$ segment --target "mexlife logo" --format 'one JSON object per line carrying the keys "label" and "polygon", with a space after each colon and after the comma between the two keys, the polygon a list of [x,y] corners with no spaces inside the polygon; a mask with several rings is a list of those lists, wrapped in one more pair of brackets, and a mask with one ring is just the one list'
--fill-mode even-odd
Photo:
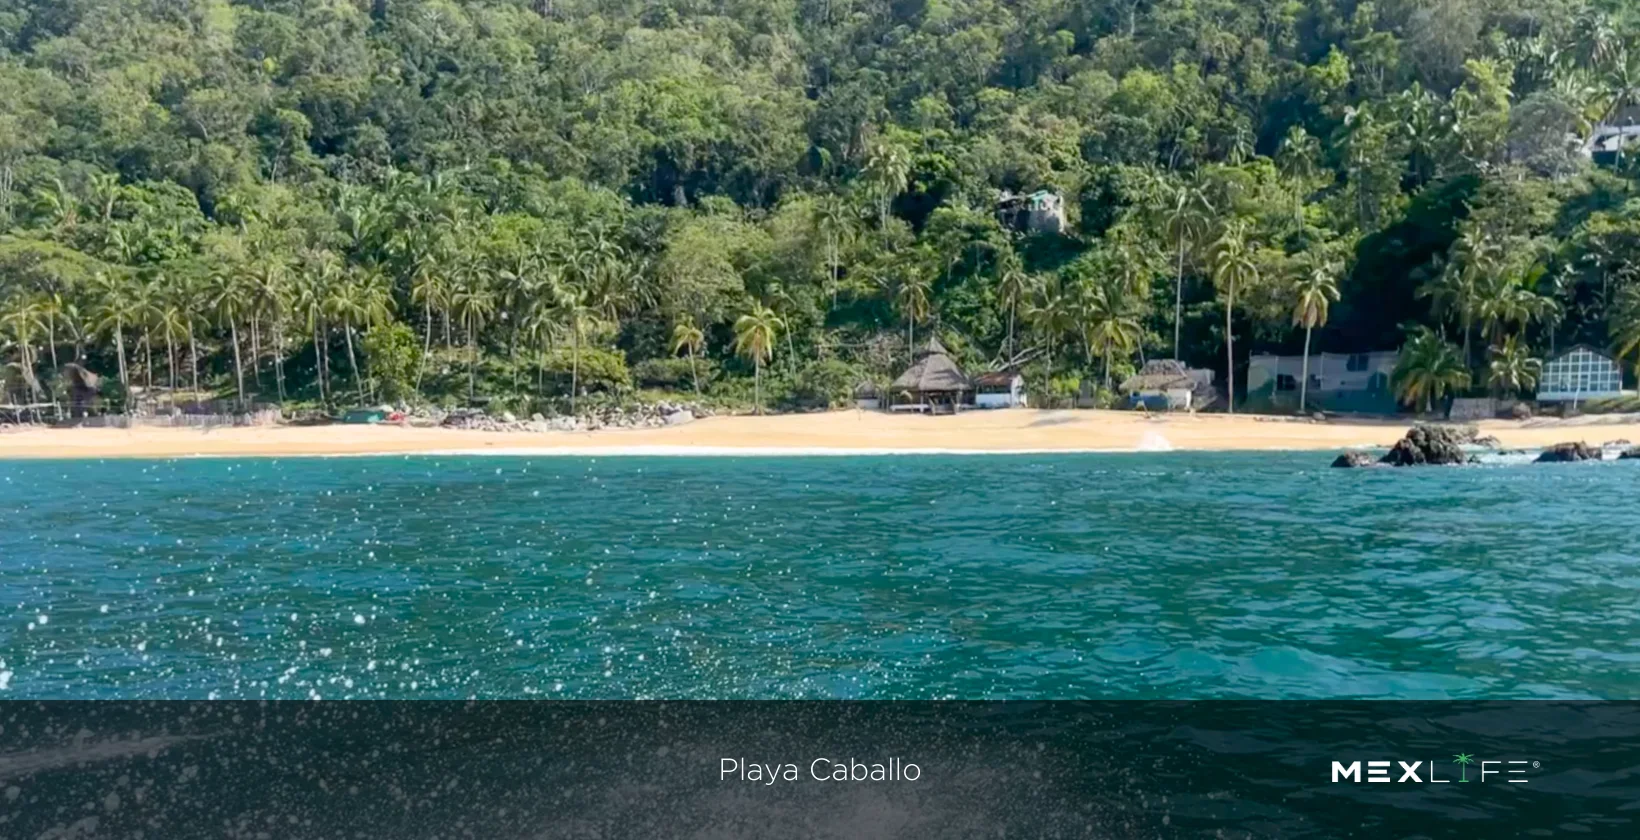
{"label": "mexlife logo", "polygon": [[1533,760],[1478,760],[1469,753],[1458,753],[1446,762],[1427,760],[1375,760],[1342,762],[1335,760],[1331,762],[1331,782],[1336,783],[1408,783],[1435,784],[1498,781],[1495,777],[1502,776],[1505,783],[1528,784],[1527,771],[1540,768],[1540,762]]}

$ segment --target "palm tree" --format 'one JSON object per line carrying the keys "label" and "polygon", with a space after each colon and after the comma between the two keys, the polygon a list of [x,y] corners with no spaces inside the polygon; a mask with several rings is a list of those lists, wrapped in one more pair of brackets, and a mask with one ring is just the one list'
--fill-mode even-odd
{"label": "palm tree", "polygon": [[1047,384],[1051,383],[1053,374],[1054,350],[1058,338],[1076,329],[1076,319],[1071,300],[1056,276],[1039,284],[1035,292],[1034,299],[1021,314],[1033,330],[1044,338],[1046,346]]}
{"label": "palm tree", "polygon": [[1090,356],[1097,356],[1103,358],[1105,391],[1111,391],[1111,377],[1112,355],[1116,352],[1129,353],[1138,346],[1142,336],[1142,328],[1134,315],[1132,307],[1120,290],[1108,281],[1094,284],[1083,290],[1077,302],[1077,314],[1082,320],[1082,327]]}
{"label": "palm tree", "polygon": [[1517,336],[1510,335],[1501,344],[1490,348],[1491,358],[1488,371],[1488,383],[1498,394],[1509,393],[1522,393],[1535,387],[1542,372],[1542,361],[1531,356],[1528,348],[1518,341]]}
{"label": "palm tree", "polygon": [[689,321],[681,320],[674,327],[672,338],[674,355],[681,350],[687,350],[690,361],[695,391],[697,395],[701,394],[701,389],[696,358],[704,342],[704,332],[697,326]]}
{"label": "palm tree", "polygon": [[[356,271],[330,287],[324,305],[326,314],[341,326],[351,368],[361,404],[367,400],[365,384],[357,360],[353,338],[354,329],[368,329],[389,321],[392,313],[392,302],[385,278],[380,273],[370,270]],[[375,391],[372,387],[369,397],[373,399]]]}
{"label": "palm tree", "polygon": [[1311,341],[1314,328],[1327,324],[1330,302],[1339,300],[1340,295],[1336,279],[1341,269],[1339,264],[1321,257],[1316,257],[1306,261],[1293,289],[1295,296],[1292,323],[1305,330],[1304,354],[1301,373],[1299,413],[1303,414],[1307,409],[1308,368],[1311,354]]}
{"label": "palm tree", "polygon": [[906,150],[894,143],[879,143],[872,148],[862,174],[862,178],[868,192],[877,205],[880,227],[886,228],[893,200],[907,188],[911,164]]}
{"label": "palm tree", "polygon": [[1453,391],[1467,387],[1472,378],[1457,349],[1428,328],[1423,328],[1410,338],[1403,347],[1392,377],[1392,382],[1398,399],[1404,404],[1427,412],[1433,409],[1434,403]]}
{"label": "palm tree", "polygon": [[1500,254],[1495,243],[1482,231],[1471,229],[1462,234],[1452,247],[1450,258],[1436,263],[1440,270],[1434,279],[1419,289],[1418,296],[1431,298],[1437,312],[1455,321],[1463,333],[1463,357],[1466,368],[1471,358],[1470,340],[1481,294],[1481,287],[1486,277],[1493,274]]}
{"label": "palm tree", "polygon": [[754,363],[754,402],[756,413],[761,414],[763,410],[761,395],[761,369],[770,360],[780,332],[784,329],[784,324],[774,311],[759,303],[751,312],[741,316],[735,323],[735,352],[742,357],[751,359]]}
{"label": "palm tree", "polygon": [[243,408],[245,404],[245,394],[239,323],[243,313],[249,305],[250,291],[234,266],[224,266],[212,271],[210,276],[209,305],[219,324],[224,324],[228,327],[233,350],[233,357],[238,405]]}
{"label": "palm tree", "polygon": [[126,275],[116,272],[97,272],[91,280],[95,304],[93,310],[93,329],[98,332],[112,334],[115,340],[119,379],[122,386],[128,389],[130,385],[125,351],[124,328],[133,308],[130,278]]}
{"label": "palm tree", "polygon": [[412,304],[422,306],[424,321],[424,343],[416,381],[416,389],[420,388],[430,353],[435,310],[447,310],[449,303],[449,288],[444,272],[446,268],[443,258],[443,252],[432,238],[421,232],[412,238],[411,248],[412,254],[410,288]]}
{"label": "palm tree", "polygon": [[931,284],[929,277],[913,268],[908,268],[901,275],[898,281],[892,287],[894,304],[906,318],[908,335],[908,353],[915,357],[915,323],[919,320],[926,319],[929,313]]}
{"label": "palm tree", "polygon": [[451,295],[451,308],[463,325],[467,335],[469,350],[469,404],[474,400],[476,388],[476,373],[478,362],[478,338],[480,330],[496,310],[496,300],[486,281],[484,271],[479,270],[471,272],[456,286]]}
{"label": "palm tree", "polygon": [[857,217],[855,210],[843,196],[831,195],[817,200],[814,213],[814,223],[826,244],[827,261],[829,269],[829,280],[834,302],[840,273],[840,252],[842,247],[853,239]]}
{"label": "palm tree", "polygon": [[1212,212],[1212,206],[1199,184],[1187,184],[1177,187],[1166,217],[1167,232],[1176,244],[1177,257],[1176,264],[1173,358],[1179,359],[1181,351],[1182,289],[1186,255],[1205,227],[1208,213]]}
{"label": "palm tree", "polygon": [[37,333],[43,326],[38,302],[23,295],[16,295],[0,312],[0,326],[18,349],[18,360],[15,364],[34,399],[38,399],[43,391],[35,372],[34,345]]}
{"label": "palm tree", "polygon": [[1029,290],[1031,283],[1030,275],[1025,271],[1021,260],[1009,250],[998,263],[998,293],[1008,313],[1007,355],[1010,363],[1016,355],[1015,342],[1015,327],[1019,305]]}
{"label": "palm tree", "polygon": [[1238,286],[1244,289],[1258,279],[1258,269],[1254,257],[1257,245],[1249,240],[1249,226],[1244,220],[1236,219],[1227,223],[1215,246],[1213,261],[1213,278],[1225,296],[1225,338],[1227,362],[1227,413],[1234,414],[1235,388],[1233,338],[1233,314]]}
{"label": "palm tree", "polygon": [[595,316],[595,310],[588,305],[588,295],[586,290],[573,282],[561,284],[557,291],[555,309],[566,322],[571,339],[572,359],[572,378],[570,394],[570,411],[574,413],[579,387],[578,381],[580,349],[584,333]]}
{"label": "palm tree", "polygon": [[1640,286],[1630,284],[1624,287],[1618,294],[1615,305],[1608,314],[1608,328],[1614,338],[1615,355],[1619,361],[1630,356],[1635,356],[1637,378],[1640,378]]}

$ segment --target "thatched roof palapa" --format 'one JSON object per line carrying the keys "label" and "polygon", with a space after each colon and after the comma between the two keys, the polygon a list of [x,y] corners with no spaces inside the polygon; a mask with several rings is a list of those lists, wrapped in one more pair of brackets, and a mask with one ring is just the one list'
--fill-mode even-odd
{"label": "thatched roof palapa", "polygon": [[1120,390],[1125,393],[1145,391],[1192,390],[1197,386],[1184,364],[1176,360],[1166,359],[1149,361],[1137,373],[1120,383]]}
{"label": "thatched roof palapa", "polygon": [[972,387],[967,377],[951,358],[937,338],[931,338],[917,361],[892,383],[891,390],[896,392],[903,391],[915,393],[952,393],[969,391]]}

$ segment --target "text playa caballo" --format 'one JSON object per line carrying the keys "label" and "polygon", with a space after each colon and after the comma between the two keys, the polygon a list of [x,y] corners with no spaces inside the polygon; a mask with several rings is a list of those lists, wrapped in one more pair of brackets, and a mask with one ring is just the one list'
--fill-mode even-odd
{"label": "text playa caballo", "polygon": [[797,763],[763,763],[728,757],[720,759],[720,780],[735,780],[773,785],[777,782],[796,782],[805,778],[825,782],[913,782],[921,779],[922,771],[918,765],[894,756],[880,763],[864,763],[853,758],[838,760],[823,757],[812,759],[804,769]]}

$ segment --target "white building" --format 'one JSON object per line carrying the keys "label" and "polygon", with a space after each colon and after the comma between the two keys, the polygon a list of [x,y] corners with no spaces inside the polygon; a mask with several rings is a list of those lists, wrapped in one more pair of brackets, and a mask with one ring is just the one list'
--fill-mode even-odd
{"label": "white building", "polygon": [[[1310,407],[1339,412],[1390,414],[1398,409],[1391,387],[1391,381],[1399,356],[1395,350],[1348,354],[1320,353],[1309,356],[1307,397]],[[1251,356],[1247,376],[1247,400],[1251,411],[1267,410],[1287,411],[1296,409],[1305,365],[1303,356],[1277,356],[1260,354]]]}
{"label": "white building", "polygon": [[1008,408],[1025,407],[1027,403],[1024,378],[1017,372],[1007,370],[982,374],[974,379],[974,405],[979,408]]}
{"label": "white building", "polygon": [[1576,345],[1544,363],[1537,387],[1537,399],[1541,402],[1563,402],[1622,396],[1622,373],[1620,365],[1606,354],[1586,345]]}

